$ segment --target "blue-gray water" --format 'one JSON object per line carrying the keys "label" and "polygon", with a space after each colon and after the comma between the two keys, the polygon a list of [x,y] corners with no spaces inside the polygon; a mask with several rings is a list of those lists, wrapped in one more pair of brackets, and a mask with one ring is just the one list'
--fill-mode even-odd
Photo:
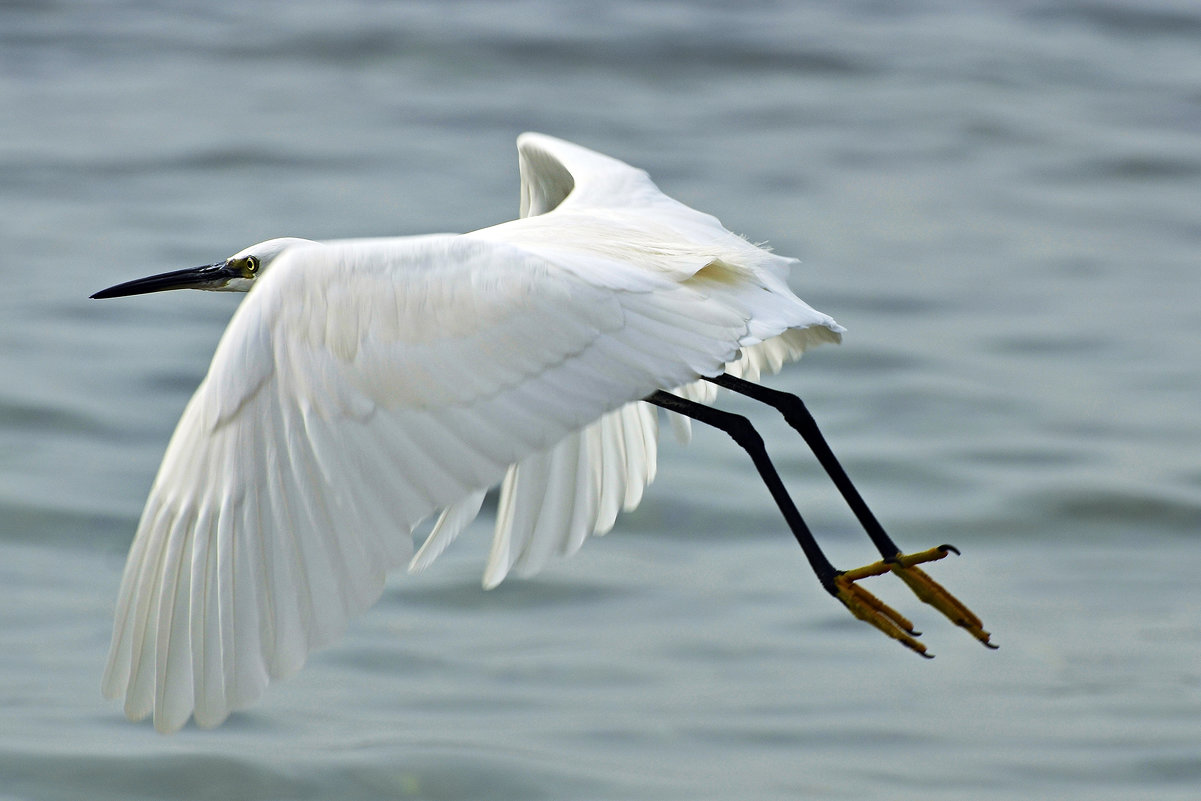
{"label": "blue-gray water", "polygon": [[[0,7],[0,792],[2,799],[718,799],[1193,799],[1201,790],[1201,283],[1201,11],[1193,2],[615,2],[222,2],[7,3]],[[938,659],[922,661],[852,620],[819,589],[746,461],[719,435],[702,431],[687,449],[665,441],[659,478],[641,509],[568,562],[486,594],[478,588],[490,519],[422,577],[396,576],[381,602],[301,672],[220,728],[161,737],[98,694],[119,571],[146,491],[179,413],[201,376],[237,297],[186,292],[101,302],[86,295],[120,280],[213,261],[272,235],[327,237],[472,229],[512,217],[517,207],[514,135],[527,128],[564,136],[648,168],[665,191],[806,262],[793,281],[803,296],[850,328],[843,347],[818,349],[774,383],[803,394],[878,515],[910,549],[951,541],[965,552],[931,570],[981,613],[1003,649],[989,653],[885,581],[874,586],[913,615]],[[868,561],[872,552],[797,437],[759,415],[794,495],[841,565]]]}

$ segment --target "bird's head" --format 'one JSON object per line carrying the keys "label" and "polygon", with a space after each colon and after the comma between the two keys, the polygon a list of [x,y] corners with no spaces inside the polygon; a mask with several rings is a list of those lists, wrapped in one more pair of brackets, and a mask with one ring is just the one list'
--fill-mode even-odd
{"label": "bird's head", "polygon": [[277,238],[251,246],[220,262],[156,275],[127,282],[100,291],[90,296],[97,299],[117,297],[178,289],[200,289],[214,291],[246,292],[280,254],[291,247],[313,243],[308,240],[296,238]]}

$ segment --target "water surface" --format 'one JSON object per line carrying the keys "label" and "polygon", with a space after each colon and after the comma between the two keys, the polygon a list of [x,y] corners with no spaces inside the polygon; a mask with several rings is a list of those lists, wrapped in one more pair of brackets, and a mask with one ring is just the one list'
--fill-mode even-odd
{"label": "water surface", "polygon": [[[1192,4],[1163,2],[877,3],[360,3],[8,4],[0,15],[0,448],[0,798],[975,798],[1195,798],[1201,783],[1201,605],[1194,574],[1201,557],[1201,332],[1197,200],[1201,170],[1201,15]],[[982,614],[1003,649],[988,653],[885,583],[879,591],[912,613],[938,659],[922,662],[849,618],[819,590],[746,462],[720,435],[702,431],[687,448],[665,441],[660,476],[641,508],[571,560],[487,594],[479,589],[489,519],[422,577],[395,576],[382,602],[296,676],[220,728],[161,737],[99,697],[98,687],[123,556],[166,441],[238,298],[193,292],[97,303],[86,296],[119,280],[215,260],[271,236],[335,237],[467,230],[511,218],[518,203],[514,136],[529,128],[576,140],[648,169],[665,191],[803,262],[793,286],[849,328],[843,347],[818,349],[774,382],[804,396],[875,511],[909,548],[954,541],[966,554],[934,570]],[[796,498],[840,565],[867,561],[871,551],[798,439],[769,419],[763,430]]]}

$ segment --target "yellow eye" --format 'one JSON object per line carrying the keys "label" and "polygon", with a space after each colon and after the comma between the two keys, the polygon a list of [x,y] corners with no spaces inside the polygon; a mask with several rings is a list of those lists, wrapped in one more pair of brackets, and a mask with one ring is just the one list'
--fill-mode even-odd
{"label": "yellow eye", "polygon": [[258,271],[260,264],[259,259],[253,256],[249,256],[244,259],[242,263],[241,268],[244,277],[249,278],[254,276]]}

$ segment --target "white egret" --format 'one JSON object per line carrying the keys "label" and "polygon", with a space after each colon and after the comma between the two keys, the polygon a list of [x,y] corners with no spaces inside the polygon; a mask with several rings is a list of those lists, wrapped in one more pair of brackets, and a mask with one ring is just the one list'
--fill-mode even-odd
{"label": "white egret", "polygon": [[[751,383],[820,342],[839,342],[843,328],[793,295],[785,280],[792,263],[728,232],[718,221],[663,195],[643,171],[581,147],[536,133],[520,136],[521,218],[473,233],[317,242],[291,238],[269,240],[214,264],[136,280],[94,294],[103,298],[182,288],[247,292],[217,347],[210,369],[182,415],[150,492],[124,571],[103,690],[108,697],[122,697],[131,720],[152,715],[158,730],[175,731],[191,717],[209,727],[258,698],[270,680],[296,672],[312,650],[338,637],[350,617],[377,601],[390,567],[425,568],[476,515],[487,489],[501,483],[498,519],[483,584],[493,587],[509,573],[533,574],[554,554],[572,554],[588,536],[609,531],[620,509],[634,509],[656,472],[657,406],[723,428],[747,449],[824,587],[856,615],[924,655],[912,625],[854,582],[890,571],[987,645],[980,621],[914,565],[946,556],[949,546],[904,556],[867,510],[798,398]],[[771,404],[804,436],[858,516],[884,559],[859,570],[837,571],[821,553],[746,419],[707,406],[719,385]],[[415,556],[411,533],[421,520],[442,511],[432,531]]]}

